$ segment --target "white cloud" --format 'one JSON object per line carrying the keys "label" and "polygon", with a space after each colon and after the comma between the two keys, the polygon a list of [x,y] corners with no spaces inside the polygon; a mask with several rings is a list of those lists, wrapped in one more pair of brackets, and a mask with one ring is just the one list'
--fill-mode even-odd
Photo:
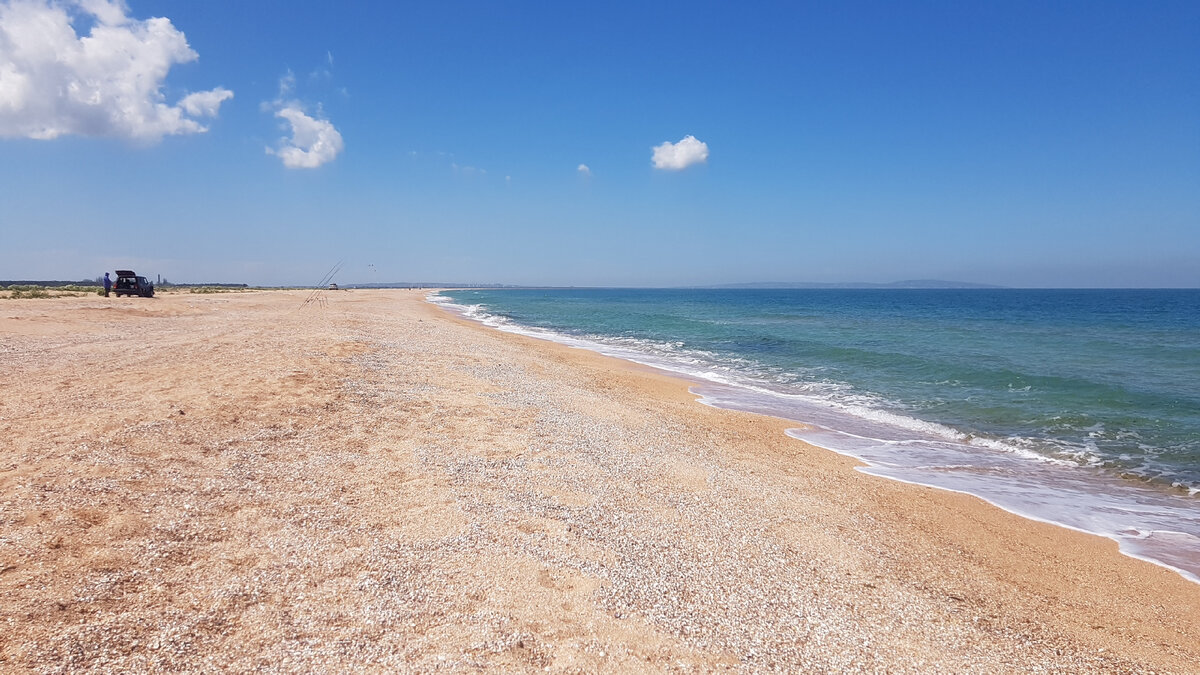
{"label": "white cloud", "polygon": [[289,68],[279,81],[279,91],[278,100],[281,100],[292,94],[295,88],[296,80],[294,73]]}
{"label": "white cloud", "polygon": [[279,156],[287,168],[316,168],[334,159],[344,148],[342,136],[329,121],[308,116],[295,102],[283,106],[275,115],[289,122],[291,127],[291,138],[282,138],[278,149],[267,148],[267,152]]}
{"label": "white cloud", "polygon": [[190,116],[216,116],[222,102],[233,97],[233,91],[218,87],[212,90],[192,93],[182,99],[179,104]]}
{"label": "white cloud", "polygon": [[591,177],[592,173],[589,167],[585,164],[580,163],[577,168],[578,173],[586,177]]}
{"label": "white cloud", "polygon": [[676,143],[665,142],[652,148],[652,163],[656,169],[681,170],[694,164],[705,163],[708,157],[709,151],[707,144],[696,139],[693,135],[688,135]]}
{"label": "white cloud", "polygon": [[261,110],[274,113],[275,117],[288,121],[292,135],[280,138],[276,148],[267,147],[266,152],[280,157],[286,168],[316,168],[335,159],[345,149],[342,136],[331,122],[318,116],[309,116],[301,102],[290,97],[296,90],[297,82],[295,74],[289,68],[280,78],[278,95],[275,100],[261,103]]}
{"label": "white cloud", "polygon": [[[166,135],[200,133],[208,129],[194,118],[216,116],[221,103],[234,95],[224,88],[189,94],[173,106],[167,104],[161,88],[172,65],[195,61],[199,55],[188,46],[185,35],[164,18],[131,19],[122,0],[0,0],[0,136],[51,139],[65,135],[105,136],[155,142]],[[92,26],[86,37],[76,34],[75,23]]]}

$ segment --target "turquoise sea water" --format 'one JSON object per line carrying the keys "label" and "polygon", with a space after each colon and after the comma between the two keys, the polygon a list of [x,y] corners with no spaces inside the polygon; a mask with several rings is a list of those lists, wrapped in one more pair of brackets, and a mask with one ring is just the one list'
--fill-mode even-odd
{"label": "turquoise sea water", "polygon": [[871,473],[976,494],[1016,513],[1116,538],[1125,552],[1174,567],[1194,580],[1200,577],[1200,290],[669,290],[587,289],[583,290],[476,290],[445,292],[435,300],[490,325],[592,349],[688,375],[705,403],[777,415],[814,426],[791,435],[865,460]]}

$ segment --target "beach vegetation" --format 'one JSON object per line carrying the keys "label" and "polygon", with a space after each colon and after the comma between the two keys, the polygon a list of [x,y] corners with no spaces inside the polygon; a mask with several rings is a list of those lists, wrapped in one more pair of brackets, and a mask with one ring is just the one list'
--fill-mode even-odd
{"label": "beach vegetation", "polygon": [[11,299],[21,299],[44,298],[51,297],[48,291],[43,288],[15,288],[10,290],[7,297]]}
{"label": "beach vegetation", "polygon": [[195,286],[189,288],[189,293],[196,294],[232,293],[237,292],[244,292],[251,289],[247,287],[211,286]]}
{"label": "beach vegetation", "polygon": [[98,287],[79,285],[47,286],[27,284],[14,284],[6,286],[0,286],[0,298],[15,299],[33,299],[46,298],[77,297],[93,293],[103,294],[103,289]]}

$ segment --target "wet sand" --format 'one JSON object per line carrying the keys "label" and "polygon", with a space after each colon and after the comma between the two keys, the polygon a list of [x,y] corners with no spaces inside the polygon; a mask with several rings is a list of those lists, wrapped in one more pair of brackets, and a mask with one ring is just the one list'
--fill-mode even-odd
{"label": "wet sand", "polygon": [[1200,663],[1200,587],[1163,568],[1120,555],[1111,541],[1020,518],[967,496],[894,482],[856,472],[854,461],[784,436],[790,422],[698,405],[681,380],[616,360],[470,324],[424,302],[424,291],[322,292],[320,302],[303,305],[307,291],[0,301],[0,671],[473,669],[551,671],[786,670],[924,672],[1196,672]]}

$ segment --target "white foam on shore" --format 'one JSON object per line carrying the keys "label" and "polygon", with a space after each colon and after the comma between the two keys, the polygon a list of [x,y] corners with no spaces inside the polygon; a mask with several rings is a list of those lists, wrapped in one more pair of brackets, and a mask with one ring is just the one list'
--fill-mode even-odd
{"label": "white foam on shore", "polygon": [[[1115,540],[1123,554],[1170,569],[1192,582],[1200,583],[1200,516],[1190,497],[1177,497],[1115,477],[1076,466],[1048,466],[1025,462],[1005,462],[1003,457],[980,458],[972,454],[975,463],[954,464],[955,449],[921,447],[921,443],[905,443],[910,448],[917,447],[928,452],[902,458],[914,464],[896,463],[897,454],[885,441],[878,444],[838,442],[847,435],[826,428],[788,429],[788,435],[816,446],[858,459],[868,464],[859,471],[903,482],[973,495],[997,507],[1021,517]],[[929,455],[945,463],[919,464]],[[990,465],[977,461],[990,458]]]}
{"label": "white foam on shore", "polygon": [[1002,439],[967,435],[951,427],[880,409],[869,396],[846,395],[835,383],[810,385],[810,391],[780,391],[738,369],[737,363],[718,362],[715,355],[683,348],[682,343],[664,343],[628,338],[609,339],[572,336],[514,323],[508,318],[488,313],[482,306],[457,304],[448,298],[432,293],[427,300],[459,315],[497,329],[588,350],[681,375],[695,383],[691,390],[706,405],[773,416],[806,424],[809,428],[788,430],[789,436],[865,462],[864,472],[895,480],[973,495],[1004,510],[1026,518],[1114,539],[1124,554],[1171,569],[1192,582],[1200,582],[1200,500],[1123,479],[1090,466],[1081,450],[1082,463],[1051,457],[1022,446],[1023,439]]}

